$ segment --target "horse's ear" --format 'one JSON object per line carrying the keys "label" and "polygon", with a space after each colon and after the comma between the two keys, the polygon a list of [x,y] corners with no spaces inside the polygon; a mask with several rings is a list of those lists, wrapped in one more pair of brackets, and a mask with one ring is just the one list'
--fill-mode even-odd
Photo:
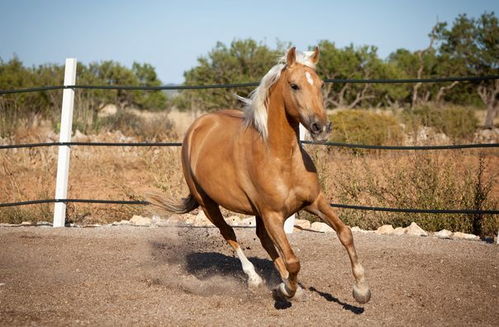
{"label": "horse's ear", "polygon": [[292,48],[288,50],[287,55],[286,64],[290,67],[294,65],[296,61],[296,47],[292,47]]}
{"label": "horse's ear", "polygon": [[316,46],[312,55],[311,58],[312,63],[315,65],[318,63],[320,55],[319,53],[320,51],[319,52],[319,47]]}

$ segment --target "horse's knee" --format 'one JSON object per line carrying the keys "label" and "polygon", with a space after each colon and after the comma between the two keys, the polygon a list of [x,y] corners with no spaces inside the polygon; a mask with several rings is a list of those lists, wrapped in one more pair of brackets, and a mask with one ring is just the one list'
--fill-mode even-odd
{"label": "horse's knee", "polygon": [[299,272],[301,267],[299,259],[297,257],[293,257],[285,261],[286,269],[289,273],[290,274],[295,275]]}

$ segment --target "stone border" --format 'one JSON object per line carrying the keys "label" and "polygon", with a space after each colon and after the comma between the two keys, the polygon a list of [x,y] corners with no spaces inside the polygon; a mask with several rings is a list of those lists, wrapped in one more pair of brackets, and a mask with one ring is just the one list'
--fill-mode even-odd
{"label": "stone border", "polygon": [[[97,224],[85,225],[70,224],[70,227],[81,228],[87,228],[107,226],[117,226],[152,227],[192,227],[215,228],[205,215],[203,211],[199,211],[198,215],[189,214],[177,215],[175,214],[165,219],[158,216],[146,217],[135,215],[129,220],[123,220],[104,225]],[[395,228],[391,225],[383,225],[374,231],[370,230],[364,230],[356,226],[351,228],[352,232],[357,233],[371,233],[379,235],[407,235],[421,237],[433,236],[442,239],[452,239],[478,241],[482,240],[478,235],[449,231],[444,229],[437,232],[426,232],[413,221],[410,225],[404,228],[400,227]],[[296,218],[294,232],[304,231],[320,233],[333,233],[334,231],[330,226],[322,222],[316,222],[310,223],[310,221]],[[242,218],[234,215],[224,218],[230,226],[238,228],[255,228],[256,224],[255,217]],[[43,227],[52,227],[52,223],[43,221],[38,223],[26,222],[19,224],[0,224],[0,227],[26,227],[30,226]],[[494,238],[494,243],[499,244],[499,231],[498,236]]]}

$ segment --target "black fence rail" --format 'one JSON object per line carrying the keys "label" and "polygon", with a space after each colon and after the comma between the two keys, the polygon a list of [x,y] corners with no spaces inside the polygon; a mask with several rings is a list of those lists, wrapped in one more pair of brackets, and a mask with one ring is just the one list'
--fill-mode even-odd
{"label": "black fence rail", "polygon": [[[330,203],[330,206],[338,208],[359,210],[374,211],[409,213],[443,214],[472,214],[476,215],[493,214],[499,214],[499,210],[484,210],[462,209],[429,209],[407,208],[395,208],[379,207],[363,206],[342,204]],[[142,205],[149,205],[149,201],[131,200],[109,200],[87,199],[45,199],[41,200],[35,200],[6,203],[0,203],[0,207],[8,207],[28,205],[52,203],[81,203],[104,204]]]}
{"label": "black fence rail", "polygon": [[[152,86],[86,85],[71,85],[49,86],[8,90],[0,90],[0,95],[44,91],[68,89],[96,89],[119,90],[147,90],[151,91],[168,90],[193,90],[223,88],[231,88],[254,87],[258,86],[258,81],[249,83],[204,85],[178,85]],[[443,150],[485,148],[499,148],[499,143],[484,144],[441,145],[433,146],[387,146],[326,142],[320,142],[302,141],[303,144],[318,145],[353,148],[388,150]],[[450,214],[462,214],[479,215],[490,214],[494,215],[499,214],[499,210],[447,209],[394,208],[352,205],[331,203],[331,207],[359,210],[392,212],[409,213]],[[324,82],[330,83],[436,83],[460,81],[467,82],[476,82],[499,79],[499,75],[490,75],[488,76],[450,77],[442,78],[406,79],[325,79]],[[0,145],[0,149],[11,149],[58,146],[175,146],[175,147],[183,145],[177,142],[158,142],[122,143],[100,142],[50,142],[46,143],[40,143],[5,145]],[[28,205],[62,202],[66,203],[122,204],[127,205],[146,205],[150,203],[145,201],[104,200],[94,199],[43,199],[6,203],[0,203],[0,208]]]}
{"label": "black fence rail", "polygon": [[[259,85],[259,82],[249,82],[247,83],[210,84],[208,85],[165,85],[161,86],[109,85],[69,85],[47,86],[20,89],[4,90],[0,90],[0,95],[9,94],[56,90],[69,89],[93,89],[116,90],[144,90],[149,91],[172,90],[193,90],[210,89],[255,87]],[[408,79],[325,79],[324,83],[362,83],[366,84],[370,83],[377,84],[383,83],[390,84],[425,83],[435,83],[452,82],[456,81],[461,82],[476,82],[499,79],[499,75],[488,75],[486,76],[474,76],[456,77],[434,78]]]}
{"label": "black fence rail", "polygon": [[[412,146],[395,146],[373,145],[356,144],[333,142],[324,142],[306,141],[304,140],[299,142],[308,145],[318,145],[350,148],[355,149],[367,149],[390,150],[398,150],[402,151],[407,150],[450,150],[465,149],[488,148],[499,148],[499,143],[469,144],[447,145]],[[183,145],[179,142],[47,142],[45,143],[32,143],[22,144],[0,145],[0,149],[9,149],[30,148],[41,147],[64,146],[92,146],[131,147],[152,147],[156,146],[161,147],[178,147]]]}

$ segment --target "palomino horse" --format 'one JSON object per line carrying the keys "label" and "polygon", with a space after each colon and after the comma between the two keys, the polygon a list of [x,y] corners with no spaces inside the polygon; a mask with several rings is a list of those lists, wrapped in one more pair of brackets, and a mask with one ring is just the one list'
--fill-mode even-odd
{"label": "palomino horse", "polygon": [[157,195],[149,195],[151,203],[167,211],[178,213],[187,213],[200,206],[212,223],[216,226],[241,261],[243,271],[247,274],[249,287],[257,287],[263,282],[252,264],[246,257],[237,241],[233,229],[225,221],[219,209],[220,205],[231,211],[256,216],[256,232],[264,249],[268,252],[282,279],[277,291],[287,298],[292,299],[302,291],[297,282],[297,276],[300,269],[300,262],[290,246],[283,228],[284,221],[291,215],[302,209],[317,215],[334,229],[346,249],[350,259],[354,278],[353,295],[358,302],[365,303],[370,300],[370,291],[365,277],[364,270],[358,259],[351,231],[339,218],[329,204],[319,186],[316,169],[310,157],[300,145],[298,135],[299,123],[303,124],[315,139],[324,139],[331,129],[323,104],[321,88],[323,83],[314,70],[320,55],[317,47],[314,52],[298,53],[292,47],[278,64],[271,68],[248,99],[242,99],[247,104],[245,113],[235,110],[224,110],[203,115],[192,124],[185,135],[182,148],[183,173],[191,194],[176,204]]}

